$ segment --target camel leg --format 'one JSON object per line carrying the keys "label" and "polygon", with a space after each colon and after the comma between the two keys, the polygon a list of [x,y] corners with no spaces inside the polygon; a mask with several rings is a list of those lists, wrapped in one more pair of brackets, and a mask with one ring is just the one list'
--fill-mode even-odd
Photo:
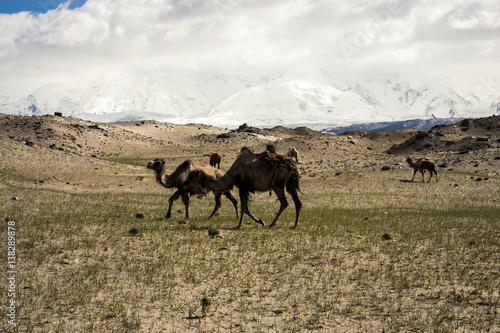
{"label": "camel leg", "polygon": [[218,191],[214,191],[215,202],[215,206],[213,211],[209,217],[210,218],[212,218],[219,209],[220,209],[221,205],[221,201],[222,193]]}
{"label": "camel leg", "polygon": [[270,225],[270,227],[276,226],[275,225],[276,223],[283,211],[288,207],[288,203],[283,188],[279,188],[281,189],[273,189],[273,190],[276,194],[280,202],[280,208],[273,221]]}
{"label": "camel leg", "polygon": [[236,228],[237,229],[241,228],[244,215],[245,214],[246,214],[255,221],[255,222],[264,226],[265,225],[263,221],[259,219],[259,220],[254,216],[251,214],[248,208],[249,194],[248,192],[241,189],[240,188],[240,192],[241,210],[240,219],[239,223]]}
{"label": "camel leg", "polygon": [[187,193],[183,193],[181,194],[183,202],[185,206],[185,218],[188,219],[189,219],[189,195]]}
{"label": "camel leg", "polygon": [[236,218],[240,217],[239,216],[238,211],[238,202],[231,193],[230,191],[226,191],[222,193],[229,199],[232,203],[235,209],[236,214]]}
{"label": "camel leg", "polygon": [[424,174],[424,170],[420,170],[421,174],[422,174],[423,182],[425,181]]}
{"label": "camel leg", "polygon": [[430,182],[431,179],[433,175],[433,173],[430,169],[429,171],[430,175],[428,182]]}
{"label": "camel leg", "polygon": [[287,192],[291,195],[295,205],[296,211],[296,216],[295,221],[294,228],[297,227],[299,218],[299,216],[302,206],[302,204],[298,196],[297,190],[294,188],[292,189],[287,189]]}
{"label": "camel leg", "polygon": [[174,202],[175,201],[179,198],[181,194],[179,190],[177,190],[169,199],[169,205],[167,213],[165,217],[167,219],[171,217],[171,209]]}
{"label": "camel leg", "polygon": [[417,169],[414,169],[413,174],[412,180],[410,181],[414,181],[415,176],[417,172]]}
{"label": "camel leg", "polygon": [[438,182],[438,178],[437,173],[435,170],[429,170],[431,177],[430,175],[429,181],[429,183],[433,175],[433,173],[435,174],[436,182]]}

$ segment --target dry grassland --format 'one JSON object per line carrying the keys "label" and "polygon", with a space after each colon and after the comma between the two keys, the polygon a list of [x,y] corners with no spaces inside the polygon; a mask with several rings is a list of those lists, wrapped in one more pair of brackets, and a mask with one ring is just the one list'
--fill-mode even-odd
{"label": "dry grassland", "polygon": [[[90,130],[82,131],[81,137],[73,133],[75,150],[49,148],[51,142],[37,141],[31,147],[15,139],[18,133],[0,136],[1,253],[7,253],[7,222],[16,221],[16,327],[8,324],[7,296],[7,258],[3,254],[0,317],[0,332],[29,332],[496,332],[500,331],[499,299],[500,283],[500,181],[497,162],[498,150],[477,152],[457,157],[448,153],[435,153],[436,160],[459,161],[452,167],[438,170],[440,182],[410,182],[412,171],[403,163],[407,156],[386,155],[376,148],[369,150],[345,137],[332,137],[326,145],[324,136],[284,137],[276,144],[279,151],[286,151],[289,145],[297,146],[301,155],[301,199],[304,205],[298,228],[291,229],[294,217],[293,203],[284,213],[275,228],[261,227],[246,218],[240,231],[231,229],[237,224],[232,205],[224,198],[220,212],[212,219],[207,219],[214,205],[213,196],[191,199],[190,220],[183,220],[184,208],[180,200],[174,204],[173,217],[165,221],[168,197],[174,192],[156,185],[152,172],[145,167],[149,158],[162,157],[169,161],[170,171],[187,157],[198,163],[209,161],[205,155],[218,149],[223,155],[222,169],[227,170],[240,148],[246,144],[260,151],[271,138],[252,135],[239,136],[226,141],[214,138],[225,130],[199,126],[174,126],[156,123],[110,125],[101,140]],[[275,196],[259,193],[252,196],[251,211],[269,224],[279,207]]]}

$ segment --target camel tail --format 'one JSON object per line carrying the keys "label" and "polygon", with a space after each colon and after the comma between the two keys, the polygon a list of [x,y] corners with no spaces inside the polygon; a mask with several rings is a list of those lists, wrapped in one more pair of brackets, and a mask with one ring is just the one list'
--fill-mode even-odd
{"label": "camel tail", "polygon": [[297,168],[296,168],[292,171],[292,175],[288,181],[286,185],[287,190],[295,189],[299,192],[302,193],[300,189],[299,182],[300,177],[299,172]]}

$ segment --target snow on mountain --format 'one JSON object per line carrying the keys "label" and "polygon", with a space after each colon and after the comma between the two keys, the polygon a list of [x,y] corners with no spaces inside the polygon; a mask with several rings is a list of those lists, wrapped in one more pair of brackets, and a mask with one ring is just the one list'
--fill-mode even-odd
{"label": "snow on mountain", "polygon": [[[167,118],[183,117],[188,118],[203,115],[209,112],[213,104],[224,97],[224,93],[231,93],[243,87],[237,82],[229,82],[228,79],[219,77],[185,76],[169,73],[157,73],[153,76],[146,73],[138,76],[125,75],[115,76],[107,76],[102,78],[85,91],[84,96],[85,101],[80,110],[75,110],[73,115],[77,117],[80,112],[91,114],[121,113],[131,111],[149,112],[155,114],[161,114]],[[211,90],[211,84],[214,80],[219,91]]]}
{"label": "snow on mountain", "polygon": [[269,124],[278,125],[334,122],[340,119],[349,120],[353,114],[363,118],[369,119],[377,117],[377,110],[372,106],[366,103],[358,94],[348,91],[341,91],[331,86],[322,86],[307,82],[302,82],[284,78],[280,78],[273,81],[244,89],[224,100],[205,117],[208,121],[225,122],[232,126],[241,124],[242,120],[250,124],[268,125]]}
{"label": "snow on mountain", "polygon": [[113,121],[149,119],[178,123],[198,122],[226,127],[235,127],[243,123],[255,126],[331,124],[335,125],[416,119],[481,117],[500,113],[500,96],[481,94],[479,90],[468,92],[458,87],[448,77],[440,76],[430,79],[420,75],[406,77],[400,74],[368,74],[358,75],[325,71],[306,77],[301,77],[283,73],[274,73],[264,76],[247,77],[217,73],[202,73],[191,71],[164,71],[153,68],[143,68],[124,73],[105,75],[93,82],[76,82],[70,83],[56,82],[40,86],[0,87],[0,113],[27,115],[39,115],[60,112],[64,115],[95,121]]}
{"label": "snow on mountain", "polygon": [[465,117],[473,110],[474,106],[467,98],[469,94],[460,89],[449,79],[443,76],[438,76],[432,79],[428,79],[422,76],[413,76],[409,80],[397,74],[389,74],[385,75],[368,75],[364,77],[356,78],[356,81],[348,80],[338,83],[332,79],[333,83],[357,94],[362,97],[365,101],[379,110],[380,115],[377,119],[382,120],[383,116],[393,121],[419,118],[423,119],[436,118]]}
{"label": "snow on mountain", "polygon": [[9,114],[28,115],[35,115],[52,114],[61,110],[67,111],[73,109],[77,106],[72,96],[71,90],[65,88],[63,84],[52,83],[51,84],[35,87],[28,85],[20,87],[0,87],[0,112]]}
{"label": "snow on mountain", "polygon": [[337,135],[349,131],[359,131],[357,130],[365,131],[369,133],[374,132],[379,132],[390,131],[403,128],[411,128],[416,129],[429,130],[436,125],[449,125],[457,122],[462,118],[434,118],[430,119],[415,119],[400,121],[386,122],[364,123],[366,124],[361,123],[345,126],[321,128],[319,130],[325,133]]}
{"label": "snow on mountain", "polygon": [[492,102],[490,109],[491,109],[491,113],[496,114],[500,114],[500,98],[499,98]]}

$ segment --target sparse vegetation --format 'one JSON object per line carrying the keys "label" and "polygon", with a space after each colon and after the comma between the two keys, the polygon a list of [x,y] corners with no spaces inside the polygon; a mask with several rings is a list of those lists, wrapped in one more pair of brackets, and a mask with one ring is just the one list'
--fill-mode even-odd
{"label": "sparse vegetation", "polygon": [[[194,140],[192,136],[201,134],[197,127],[179,127],[179,133],[163,124],[148,123],[141,126],[119,124],[126,131],[161,131],[166,133],[162,140],[172,140],[176,145],[161,145],[141,137],[129,147],[123,144],[122,135],[101,124],[89,131],[110,130],[104,153],[118,153],[113,161],[91,157],[92,150],[83,149],[77,153],[51,149],[40,140],[32,147],[1,134],[0,153],[4,161],[0,167],[0,220],[16,220],[17,288],[16,298],[18,325],[14,328],[8,325],[5,306],[0,307],[0,331],[35,332],[69,331],[82,332],[108,331],[129,332],[222,332],[226,331],[297,332],[306,331],[343,332],[494,332],[500,325],[499,304],[500,216],[498,151],[477,151],[466,156],[440,153],[432,158],[454,164],[454,171],[441,170],[439,183],[408,182],[409,168],[380,171],[381,166],[404,162],[406,156],[386,155],[379,141],[370,141],[371,151],[367,152],[361,139],[354,145],[342,141],[342,137],[329,137],[328,151],[321,150],[326,139],[321,135],[295,138],[284,135],[276,144],[278,152],[295,145],[301,152],[301,222],[298,228],[290,229],[295,211],[285,209],[276,228],[265,228],[249,221],[241,230],[231,230],[236,221],[232,205],[224,205],[213,219],[208,219],[213,203],[212,198],[192,199],[190,220],[167,220],[163,219],[166,198],[173,193],[159,187],[145,166],[153,156],[170,156],[167,163],[173,168],[188,157],[198,162],[206,160],[202,152],[218,150],[224,157],[221,169],[227,170],[242,146],[250,145],[260,152],[267,142],[245,134],[226,142],[215,138],[222,131],[206,128],[206,133],[215,143]],[[280,206],[275,197],[262,192],[252,196],[254,214],[271,220]],[[80,140],[79,135],[87,135],[88,125],[81,123],[80,134],[70,133]],[[54,136],[63,117],[50,127]],[[8,285],[0,282],[0,292],[5,295]],[[4,241],[8,225],[2,223],[1,231]],[[6,244],[3,240],[0,250],[6,253]],[[1,281],[7,281],[4,269]]]}

